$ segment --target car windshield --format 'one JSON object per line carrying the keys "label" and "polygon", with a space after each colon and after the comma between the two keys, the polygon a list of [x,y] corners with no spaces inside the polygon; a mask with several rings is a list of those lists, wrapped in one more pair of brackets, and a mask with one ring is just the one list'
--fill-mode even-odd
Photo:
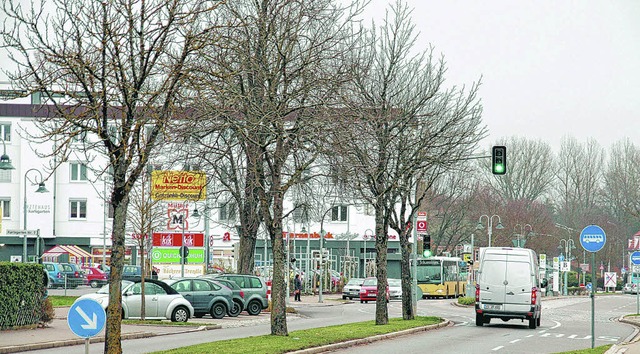
{"label": "car windshield", "polygon": [[[109,284],[107,284],[97,291],[98,294],[109,294]],[[123,290],[131,284],[133,284],[133,282],[125,280],[123,280],[122,283],[122,290]]]}
{"label": "car windshield", "polygon": [[347,285],[362,285],[363,281],[363,279],[359,278],[353,278],[348,281]]}
{"label": "car windshield", "polygon": [[365,286],[373,286],[377,285],[377,279],[375,278],[367,278],[369,279],[365,279],[362,285]]}

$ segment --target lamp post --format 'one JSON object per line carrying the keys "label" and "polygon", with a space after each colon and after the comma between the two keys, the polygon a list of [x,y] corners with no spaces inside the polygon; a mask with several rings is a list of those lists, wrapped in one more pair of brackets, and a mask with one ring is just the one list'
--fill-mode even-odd
{"label": "lamp post", "polygon": [[324,257],[323,243],[325,235],[325,231],[323,227],[324,219],[328,213],[330,211],[334,208],[332,207],[326,210],[322,216],[320,227],[320,260],[319,291],[319,298],[318,302],[321,303],[323,302],[323,278],[324,268],[323,255]]}
{"label": "lamp post", "polygon": [[[27,227],[27,181],[32,185],[38,185],[38,190],[37,188],[36,193],[45,193],[49,191],[45,188],[44,179],[42,173],[38,169],[32,168],[25,172],[24,177],[24,192],[23,215],[23,230],[26,232],[23,236],[23,257],[22,262],[25,263],[27,262],[27,233],[26,235]],[[39,176],[39,183],[37,178],[32,181],[32,180],[27,177],[30,172],[36,172]],[[37,237],[36,242],[36,259],[39,255],[38,242],[39,244],[39,237]],[[38,259],[35,260],[38,262]]]}
{"label": "lamp post", "polygon": [[488,226],[487,233],[488,231],[488,247],[491,247],[492,234],[493,224],[493,219],[495,216],[498,220],[498,225],[494,228],[499,229],[503,229],[504,227],[501,223],[501,221],[500,216],[495,214],[490,217],[489,216],[485,214],[480,216],[479,219],[476,229],[478,230],[482,230],[484,229],[484,225],[482,223],[482,218],[485,217],[487,218]]}
{"label": "lamp post", "polygon": [[[530,235],[533,232],[532,227],[530,224],[524,224],[524,225],[517,223],[519,224],[514,225],[514,233],[517,237],[516,242],[517,242],[516,247],[521,248],[523,247],[526,242],[526,236]],[[526,231],[527,225],[529,228],[529,232],[525,235],[524,236],[524,231]],[[524,239],[524,242],[521,243],[520,239],[521,235]],[[518,225],[520,229],[520,233],[517,233],[516,230],[518,227]]]}
{"label": "lamp post", "polygon": [[[181,266],[181,277],[184,277],[184,273],[185,263],[187,262],[188,250],[185,244],[185,230],[188,226],[187,218],[188,218],[188,206],[189,201],[187,199],[184,203],[182,210],[181,217],[181,225],[182,231],[180,252]],[[194,216],[200,216],[196,208],[194,211]]]}
{"label": "lamp post", "polygon": [[[567,255],[566,261],[570,262],[569,263],[569,271],[565,271],[564,274],[563,295],[568,295],[567,283],[568,281],[568,274],[570,270],[571,265],[571,249],[575,249],[575,244],[573,240],[571,239],[561,239],[560,241],[560,245],[557,247],[562,251],[563,248],[564,248],[564,252],[565,255]],[[563,242],[564,243],[564,247],[563,247]]]}

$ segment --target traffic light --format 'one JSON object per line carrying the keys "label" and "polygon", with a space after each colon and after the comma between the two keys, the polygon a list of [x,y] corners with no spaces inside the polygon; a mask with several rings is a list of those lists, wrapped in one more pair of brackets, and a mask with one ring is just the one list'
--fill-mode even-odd
{"label": "traffic light", "polygon": [[431,250],[431,239],[429,234],[425,234],[424,236],[423,234],[423,257],[425,257],[426,258],[431,256],[432,255]]}
{"label": "traffic light", "polygon": [[492,173],[496,175],[504,175],[506,172],[506,146],[492,146]]}

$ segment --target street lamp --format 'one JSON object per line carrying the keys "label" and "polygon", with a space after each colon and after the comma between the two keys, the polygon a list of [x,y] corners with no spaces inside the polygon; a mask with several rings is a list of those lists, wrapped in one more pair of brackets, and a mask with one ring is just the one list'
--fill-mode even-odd
{"label": "street lamp", "polygon": [[[568,295],[567,283],[568,281],[568,274],[570,270],[571,266],[571,250],[576,248],[575,245],[574,241],[571,239],[561,239],[560,242],[560,246],[559,244],[558,249],[562,250],[564,248],[564,252],[565,255],[567,255],[566,261],[570,262],[569,263],[569,271],[565,271],[564,274],[564,278],[563,293],[565,296]],[[564,247],[563,247],[563,244],[564,242]]]}
{"label": "street lamp", "polygon": [[4,140],[5,139],[2,139],[3,145],[4,148],[3,153],[0,157],[0,170],[10,170],[15,169],[11,163],[11,158],[7,155],[6,150],[6,144]]}
{"label": "street lamp", "polygon": [[[184,272],[185,264],[187,260],[188,253],[188,249],[185,244],[185,230],[188,226],[187,220],[188,216],[188,206],[189,201],[187,199],[183,204],[181,215],[181,225],[182,231],[181,242],[181,246],[179,250],[180,254],[181,266],[181,277],[184,277]],[[194,217],[200,217],[199,213],[196,208],[194,211]]]}
{"label": "street lamp", "polygon": [[[23,229],[25,232],[23,236],[23,257],[22,261],[23,263],[27,262],[27,181],[32,185],[38,185],[38,189],[34,192],[39,193],[45,193],[49,191],[45,188],[44,179],[42,173],[38,169],[32,168],[25,172],[24,177],[24,192],[23,215]],[[40,263],[39,262],[39,231],[36,240],[36,262]],[[39,183],[37,177],[33,180],[29,179],[27,175],[31,172],[36,172],[39,176]],[[7,155],[3,155],[3,158]]]}
{"label": "street lamp", "polygon": [[[533,232],[532,227],[530,224],[524,224],[524,225],[517,223],[519,224],[514,225],[514,233],[517,237],[517,242],[516,247],[522,248],[526,242],[526,236],[530,236]],[[523,231],[527,231],[526,230],[527,225],[529,227],[529,231],[525,236]],[[516,230],[519,225],[520,229],[520,233],[517,233]],[[524,242],[521,242],[520,239],[521,235],[524,239]]]}
{"label": "street lamp", "polygon": [[498,225],[494,228],[498,229],[502,229],[505,227],[501,224],[501,220],[499,216],[495,214],[490,217],[487,215],[480,215],[478,223],[476,229],[478,230],[482,230],[484,229],[484,225],[482,223],[482,218],[485,217],[487,218],[488,226],[487,233],[488,231],[488,247],[491,247],[492,234],[493,224],[493,217],[497,217],[498,221]]}

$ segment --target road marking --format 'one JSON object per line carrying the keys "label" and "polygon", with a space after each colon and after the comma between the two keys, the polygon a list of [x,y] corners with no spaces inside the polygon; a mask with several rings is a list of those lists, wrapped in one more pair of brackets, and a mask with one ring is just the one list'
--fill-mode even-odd
{"label": "road marking", "polygon": [[465,321],[462,322],[454,325],[455,326],[465,326],[469,324],[469,322]]}
{"label": "road marking", "polygon": [[578,336],[574,334],[567,337],[569,339],[574,339]]}
{"label": "road marking", "polygon": [[532,334],[528,335],[525,337],[528,338],[535,336]]}
{"label": "road marking", "polygon": [[518,342],[522,339],[515,339],[517,340],[513,340],[508,343],[513,344]]}
{"label": "road marking", "polygon": [[494,348],[493,347],[492,351],[496,351],[501,349],[505,347],[503,346],[499,346]]}
{"label": "road marking", "polygon": [[560,338],[564,336],[564,334],[556,334],[556,338]]}
{"label": "road marking", "polygon": [[561,323],[557,321],[551,320],[557,324],[549,329],[554,329],[560,327],[561,325]]}

